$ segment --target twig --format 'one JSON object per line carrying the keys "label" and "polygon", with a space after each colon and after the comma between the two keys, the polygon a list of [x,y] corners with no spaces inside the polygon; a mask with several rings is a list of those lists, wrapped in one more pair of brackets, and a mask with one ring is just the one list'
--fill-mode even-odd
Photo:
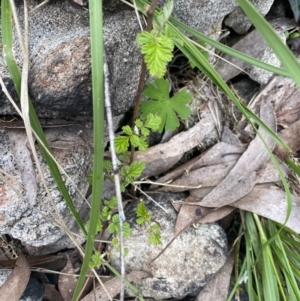
{"label": "twig", "polygon": [[116,194],[118,205],[119,218],[120,234],[119,240],[120,246],[120,255],[121,277],[120,301],[124,301],[125,277],[125,271],[124,252],[123,229],[123,223],[126,219],[125,216],[122,203],[122,198],[120,186],[120,182],[119,171],[115,149],[114,140],[115,139],[114,135],[112,117],[110,97],[109,88],[109,72],[106,60],[104,60],[104,67],[105,89],[105,104],[107,119],[109,134],[110,142],[110,146],[112,161],[114,177]]}
{"label": "twig", "polygon": [[[146,73],[146,64],[144,58],[142,60],[141,71],[138,86],[137,92],[134,109],[132,121],[132,128],[134,128],[136,119],[138,115],[142,92],[143,90]],[[155,10],[158,0],[153,0],[151,4],[151,5],[147,11],[147,20],[146,31],[150,32],[152,28],[153,22],[153,18]],[[131,150],[130,163],[132,163],[134,159],[134,146],[131,146]]]}

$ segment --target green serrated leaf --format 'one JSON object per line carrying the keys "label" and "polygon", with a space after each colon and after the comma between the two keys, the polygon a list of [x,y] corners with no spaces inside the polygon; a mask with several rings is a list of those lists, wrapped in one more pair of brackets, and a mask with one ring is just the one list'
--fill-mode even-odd
{"label": "green serrated leaf", "polygon": [[91,256],[90,267],[93,268],[99,268],[102,263],[103,259],[100,253],[101,252],[95,251],[95,253]]}
{"label": "green serrated leaf", "polygon": [[138,147],[140,144],[140,138],[138,136],[134,135],[133,134],[130,138],[130,140],[131,144],[135,147]]}
{"label": "green serrated leaf", "polygon": [[142,128],[143,126],[143,122],[139,119],[138,118],[135,122],[135,124],[138,128]]}
{"label": "green serrated leaf", "polygon": [[141,118],[146,119],[149,114],[156,114],[160,116],[162,120],[158,130],[160,132],[162,132],[165,126],[165,130],[172,130],[176,129],[179,125],[179,120],[177,116],[184,119],[188,117],[190,113],[190,109],[188,105],[192,99],[192,95],[184,89],[180,91],[171,98],[169,98],[169,91],[168,93],[169,81],[166,79],[155,79],[156,88],[153,84],[147,84],[146,88],[143,94],[152,99],[149,101],[143,101],[140,106],[141,113]]}
{"label": "green serrated leaf", "polygon": [[129,136],[133,135],[132,134],[132,129],[130,128],[131,127],[127,125],[122,127],[122,131]]}
{"label": "green serrated leaf", "polygon": [[109,172],[112,171],[112,162],[109,160],[104,160],[103,163],[103,168],[107,171]]}
{"label": "green serrated leaf", "polygon": [[125,136],[119,136],[115,138],[115,148],[117,153],[119,153],[127,151],[129,146],[129,137]]}
{"label": "green serrated leaf", "polygon": [[114,195],[113,197],[110,197],[112,198],[108,201],[107,206],[111,209],[113,209],[117,207],[117,199]]}
{"label": "green serrated leaf", "polygon": [[154,244],[152,245],[157,245],[161,244],[161,236],[160,232],[156,232],[156,231],[152,233],[151,233],[148,239],[149,243]]}
{"label": "green serrated leaf", "polygon": [[146,151],[148,148],[148,144],[145,137],[141,137],[140,139],[140,143],[138,147],[139,151]]}
{"label": "green serrated leaf", "polygon": [[128,222],[124,222],[123,227],[123,232],[124,238],[126,238],[130,237],[131,233],[131,231],[130,224]]}
{"label": "green serrated leaf", "polygon": [[148,211],[148,210],[143,202],[140,202],[137,207],[136,212],[137,216],[138,214],[138,219],[136,220],[137,224],[142,224],[146,222],[151,220],[152,216]]}
{"label": "green serrated leaf", "polygon": [[149,136],[150,132],[149,129],[148,129],[145,127],[144,126],[141,130],[142,137],[143,136],[145,137]]}
{"label": "green serrated leaf", "polygon": [[151,130],[156,131],[158,130],[161,123],[161,117],[157,115],[155,115],[151,113],[147,115],[147,118],[145,122],[144,126],[151,129]]}
{"label": "green serrated leaf", "polygon": [[144,223],[145,223],[145,221],[143,217],[140,217],[136,219],[136,223],[139,225],[140,225]]}
{"label": "green serrated leaf", "polygon": [[153,223],[155,224],[151,225],[151,230],[154,231],[160,231],[160,227],[157,223]]}
{"label": "green serrated leaf", "polygon": [[171,61],[173,56],[172,51],[173,53],[174,46],[173,41],[169,38],[161,34],[158,36],[155,35],[155,31],[153,30],[149,32],[144,31],[138,34],[137,38],[137,42],[141,47],[141,53],[144,54],[144,59],[148,69],[151,76],[158,77],[163,77],[166,71],[167,63]]}
{"label": "green serrated leaf", "polygon": [[140,176],[142,173],[145,167],[145,162],[133,162],[130,166],[128,172],[129,176],[133,177],[131,178],[136,178]]}

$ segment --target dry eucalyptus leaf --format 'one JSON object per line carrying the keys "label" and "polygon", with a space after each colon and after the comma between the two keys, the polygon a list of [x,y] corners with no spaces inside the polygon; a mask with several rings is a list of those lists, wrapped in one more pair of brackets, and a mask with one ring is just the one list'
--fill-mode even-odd
{"label": "dry eucalyptus leaf", "polygon": [[[165,175],[157,180],[158,183],[166,183],[170,181],[170,180],[174,180],[182,176],[191,172],[192,171],[204,166],[208,166],[235,161],[236,161],[244,151],[245,147],[241,145],[234,145],[222,142],[219,142],[212,147],[206,152],[191,160]],[[157,187],[154,184],[151,188]]]}
{"label": "dry eucalyptus leaf", "polygon": [[[258,178],[258,172],[269,159],[269,155],[260,137],[257,135],[232,169],[223,181],[207,195],[203,199],[199,204],[202,206],[213,207],[221,207],[237,201],[251,191],[251,190],[257,182]],[[274,131],[276,131],[276,122],[273,110],[273,105],[269,102],[261,102],[260,117],[267,126]],[[265,132],[260,127],[259,132],[267,145],[272,151],[275,146],[274,140]]]}
{"label": "dry eucalyptus leaf", "polygon": [[276,149],[275,147],[274,152],[281,160],[284,160],[290,156],[295,152],[300,149],[300,141],[299,137],[300,129],[300,119],[295,122],[291,124],[288,128],[282,130],[279,134],[280,138],[288,145],[292,152],[289,152],[285,149],[278,145],[276,145]]}
{"label": "dry eucalyptus leaf", "polygon": [[45,288],[43,299],[43,300],[52,301],[64,301],[59,292],[56,290],[55,285],[49,284],[43,284]]}
{"label": "dry eucalyptus leaf", "polygon": [[290,78],[285,77],[276,75],[269,82],[257,96],[251,105],[251,109],[255,112],[258,112],[259,105],[263,102],[274,102],[274,108],[277,119],[277,123],[286,127],[299,120],[300,118],[300,107],[299,102],[300,94],[300,90],[296,83]]}
{"label": "dry eucalyptus leaf", "polygon": [[[275,186],[265,184],[263,185],[259,185],[254,187],[251,192],[236,202],[230,205],[243,210],[252,212],[282,224],[285,222],[287,211],[287,202],[285,192],[279,188]],[[292,206],[292,211],[288,221],[285,225],[297,233],[300,233],[300,225],[299,221],[300,211],[300,197],[292,196],[293,201]]]}
{"label": "dry eucalyptus leaf", "polygon": [[[117,277],[115,277],[110,280],[106,281],[103,285],[105,286],[106,290],[105,292],[104,288],[101,285],[96,288],[90,293],[81,300],[82,301],[94,301],[96,296],[96,301],[109,301],[120,293],[120,279]],[[140,282],[141,279],[149,277],[150,274],[144,271],[133,271],[127,275],[126,276],[126,280],[127,280],[132,283],[139,282]],[[106,291],[111,295],[109,297],[106,292]]]}
{"label": "dry eucalyptus leaf", "polygon": [[4,283],[0,288],[0,296],[5,297],[5,300],[14,301],[19,301],[26,288],[29,281],[30,274],[31,272],[30,267],[25,256],[21,253],[18,258],[16,262],[14,270],[12,272]]}
{"label": "dry eucalyptus leaf", "polygon": [[231,169],[233,168],[237,161],[230,162],[219,164],[208,166],[191,171],[184,175],[180,178],[170,183],[173,186],[164,186],[157,190],[162,191],[169,191],[176,192],[190,190],[194,187],[194,189],[202,187],[206,187],[215,186],[221,182],[228,174]]}
{"label": "dry eucalyptus leaf", "polygon": [[227,258],[227,259],[224,265],[213,277],[205,286],[195,300],[196,301],[223,301],[227,300],[230,282],[231,275],[234,263],[234,253],[232,252]]}
{"label": "dry eucalyptus leaf", "polygon": [[[215,210],[197,205],[196,204],[198,200],[190,195],[185,201],[188,204],[182,204],[176,220],[175,231],[176,236],[183,229],[195,221],[195,223],[209,223],[217,221],[221,219],[231,213],[235,209],[230,206],[225,206],[216,210]],[[191,204],[195,202],[195,205]]]}
{"label": "dry eucalyptus leaf", "polygon": [[[258,173],[257,182],[258,183],[270,183],[282,181],[281,180],[277,170],[272,161],[269,160]],[[189,190],[191,196],[193,196],[199,199],[203,198],[212,191],[215,187],[216,186],[213,186],[209,187],[201,187],[197,189],[193,189]],[[284,174],[287,175],[290,173],[288,168],[285,164],[281,163],[280,167]],[[218,184],[228,175],[226,174],[222,179],[220,176],[220,180]]]}
{"label": "dry eucalyptus leaf", "polygon": [[142,161],[146,163],[146,167],[142,175],[143,177],[154,176],[166,171],[172,167],[182,156],[186,152],[192,149],[201,143],[201,141],[215,129],[215,125],[212,123],[208,123],[198,122],[197,124],[188,130],[180,133],[172,138],[167,142],[150,147],[147,151],[143,152],[135,152],[135,161]]}
{"label": "dry eucalyptus leaf", "polygon": [[[28,264],[31,266],[47,268],[47,265],[51,266],[52,271],[53,270],[61,270],[61,268],[60,268],[63,263],[63,256],[57,255],[43,255],[39,256],[31,257],[27,258]],[[5,268],[7,269],[15,267],[16,259],[12,259],[8,260],[0,260],[0,268]]]}
{"label": "dry eucalyptus leaf", "polygon": [[[70,260],[69,256],[66,254],[67,259],[67,263],[63,270],[62,269],[62,274],[59,275],[58,284],[59,292],[60,290],[61,295],[65,301],[67,301],[71,300],[77,283],[77,278],[75,275],[74,269],[71,261]],[[68,274],[70,275],[65,275]]]}

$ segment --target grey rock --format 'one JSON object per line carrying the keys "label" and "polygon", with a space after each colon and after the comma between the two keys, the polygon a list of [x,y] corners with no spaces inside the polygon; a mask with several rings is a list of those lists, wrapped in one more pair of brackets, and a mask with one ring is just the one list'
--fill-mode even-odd
{"label": "grey rock", "polygon": [[[58,211],[56,212],[46,192],[40,176],[35,165],[32,160],[31,153],[28,149],[26,135],[24,129],[0,129],[0,168],[10,176],[5,176],[6,180],[0,179],[0,234],[9,234],[14,238],[20,240],[29,254],[46,253],[54,252],[73,245],[62,229],[58,228],[55,222],[59,222],[58,212],[66,226],[78,233],[78,228],[65,201],[61,195],[40,152],[38,152],[40,162],[49,191]],[[85,127],[77,125],[72,125],[68,127],[45,128],[46,137],[52,146],[52,153],[60,166],[66,171],[71,180],[62,175],[77,210],[86,213],[86,205],[83,198],[88,188],[87,178],[91,169],[92,156],[88,134],[85,134]],[[79,130],[83,132],[78,135]]]}
{"label": "grey rock", "polygon": [[[125,246],[129,248],[129,252],[125,257],[125,262],[126,274],[134,270],[143,270],[150,273],[151,277],[141,279],[134,283],[144,297],[150,297],[156,299],[176,298],[180,299],[204,286],[211,278],[225,263],[227,251],[227,241],[226,236],[222,228],[216,224],[202,224],[188,229],[172,242],[165,252],[154,261],[152,261],[158,254],[174,236],[174,227],[177,214],[170,203],[171,200],[184,200],[186,195],[182,193],[169,193],[163,194],[150,194],[155,201],[164,208],[164,210],[159,207],[152,201],[148,199],[144,200],[145,204],[153,216],[153,220],[157,221],[161,227],[162,245],[154,246],[149,244],[146,230],[148,226],[138,226],[135,221],[137,217],[135,214],[136,204],[132,203],[126,209],[127,220],[132,227],[131,236],[125,240]],[[119,253],[114,250],[111,264],[119,269]]]}
{"label": "grey rock", "polygon": [[39,281],[35,278],[31,276],[28,283],[26,288],[24,292],[19,301],[40,301],[42,300],[45,289],[41,282]]}
{"label": "grey rock", "polygon": [[[30,15],[29,21],[30,29],[29,39],[30,43],[30,56],[29,89],[36,109],[40,117],[54,117],[58,118],[77,115],[90,116],[92,112],[92,96],[90,56],[89,23],[88,12],[83,10],[70,10],[65,2],[56,1],[43,6]],[[118,115],[126,111],[133,104],[138,82],[141,58],[138,47],[135,42],[135,37],[139,29],[134,10],[122,9],[114,12],[104,11],[104,34],[106,54],[111,75],[111,94],[113,114]],[[1,92],[0,97],[0,115],[17,114]],[[14,90],[11,80],[2,57],[0,57],[0,67],[4,81],[10,92]],[[15,43],[15,54],[17,63],[21,66],[21,53],[16,41]],[[23,8],[21,4],[18,8],[21,26],[23,23]],[[34,0],[29,0],[29,9],[33,8],[38,3]],[[12,95],[16,100],[16,92]]]}
{"label": "grey rock", "polygon": [[[222,23],[224,17],[234,10],[237,5],[236,1],[232,0],[210,0],[206,1],[192,0],[175,0],[174,3],[174,7],[173,16],[194,29],[206,34],[213,35],[215,38],[219,36],[220,32],[214,32],[218,28],[218,24]],[[162,5],[166,1],[161,1],[158,2]]]}
{"label": "grey rock", "polygon": [[12,270],[10,270],[0,269],[0,286],[2,286],[5,282],[9,275],[11,274]]}
{"label": "grey rock", "polygon": [[[225,20],[225,25],[234,29],[237,33],[241,34],[245,34],[250,28],[252,25],[252,23],[240,7],[237,7]],[[253,4],[262,15],[265,16],[269,11],[274,1],[275,0],[250,0]]]}
{"label": "grey rock", "polygon": [[[215,68],[225,81],[227,81],[231,79],[240,73],[244,70],[248,73],[251,78],[261,84],[266,84],[269,80],[273,74],[270,72],[248,64],[240,60],[226,54],[222,57],[226,60],[219,60],[215,66]],[[264,62],[278,67],[280,66],[280,62],[276,56],[263,39],[257,30],[254,30],[248,34],[235,44],[232,48],[239,51],[258,59]],[[269,22],[273,27],[284,43],[286,39],[284,32],[289,29],[293,28],[295,26],[293,21],[289,19],[285,18],[280,18],[269,21]],[[225,61],[230,61],[230,65],[228,62]]]}

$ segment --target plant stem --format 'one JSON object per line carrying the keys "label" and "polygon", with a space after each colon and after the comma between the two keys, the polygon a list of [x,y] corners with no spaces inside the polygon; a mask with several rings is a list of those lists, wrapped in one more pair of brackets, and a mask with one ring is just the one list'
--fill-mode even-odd
{"label": "plant stem", "polygon": [[[132,122],[132,128],[134,128],[136,119],[137,119],[138,115],[140,102],[146,74],[146,64],[144,58],[142,60],[141,71],[138,86],[133,115]],[[157,6],[158,0],[153,0],[151,4],[151,5],[147,11],[147,25],[145,30],[149,32],[151,31],[153,23],[153,18],[156,6]],[[133,162],[134,158],[134,148],[132,145],[131,148],[130,164]]]}

